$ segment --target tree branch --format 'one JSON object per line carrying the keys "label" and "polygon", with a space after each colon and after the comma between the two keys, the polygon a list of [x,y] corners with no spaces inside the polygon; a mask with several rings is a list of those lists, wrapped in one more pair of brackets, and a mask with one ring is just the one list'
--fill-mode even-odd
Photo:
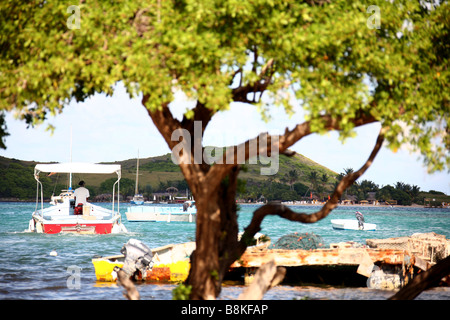
{"label": "tree branch", "polygon": [[[236,88],[232,89],[232,95],[233,101],[238,102],[253,103],[257,102],[255,99],[256,92],[264,92],[267,88],[271,81],[271,79],[275,71],[273,67],[274,63],[274,59],[270,59],[267,63],[262,69],[259,75],[259,79],[253,83],[249,83],[243,87],[241,84]],[[249,100],[246,96],[250,93],[255,93],[253,100]],[[242,71],[241,73],[241,82],[242,80]],[[257,57],[254,58],[257,59]]]}
{"label": "tree branch", "polygon": [[[171,150],[181,142],[172,140],[172,134],[179,129],[183,129],[188,130],[192,138],[194,135],[194,120],[189,120],[184,117],[183,122],[181,122],[174,118],[168,106],[168,101],[159,108],[155,110],[151,110],[147,107],[147,112],[155,125],[165,140]],[[197,143],[199,144],[198,148],[202,148],[201,143],[201,138],[199,142],[191,138],[191,159],[190,163],[182,162],[179,163],[180,168],[193,193],[196,194],[197,190],[198,182],[204,178],[205,173],[209,169],[209,165],[205,163],[195,164],[193,160],[194,158],[194,144]],[[210,119],[211,119],[212,113],[207,113],[204,106],[198,103],[196,107],[198,111],[197,118],[206,114],[207,120],[202,126],[202,133]],[[150,95],[143,95],[142,104],[146,107],[146,102],[150,99]],[[183,135],[183,139],[188,138]]]}
{"label": "tree branch", "polygon": [[155,125],[165,140],[171,150],[179,142],[175,141],[172,141],[171,138],[173,132],[177,129],[181,128],[181,123],[176,119],[172,116],[171,112],[168,107],[169,102],[164,103],[161,107],[155,110],[152,110],[146,107],[147,102],[151,97],[147,94],[143,96],[142,103],[146,108],[149,115]]}
{"label": "tree branch", "polygon": [[[311,120],[298,125],[291,130],[286,129],[284,135],[273,137],[267,134],[261,135],[231,148],[227,148],[227,152],[224,154],[220,164],[216,164],[209,170],[207,179],[211,183],[216,180],[221,181],[227,174],[231,168],[242,163],[252,157],[262,155],[271,157],[272,152],[272,148],[276,148],[276,152],[280,154],[284,154],[288,148],[304,137],[312,133],[311,128]],[[375,122],[377,121],[373,116],[360,112],[352,121],[356,127]],[[340,130],[339,120],[328,115],[319,117],[324,123],[324,127],[328,130]],[[237,159],[243,154],[243,159]],[[256,150],[251,148],[256,146]],[[271,139],[275,139],[273,143]]]}
{"label": "tree branch", "polygon": [[252,239],[256,233],[261,230],[260,226],[264,218],[268,215],[277,215],[287,220],[305,223],[314,223],[326,217],[338,204],[338,202],[344,191],[358,179],[369,168],[382,146],[384,139],[385,128],[382,128],[379,134],[375,145],[369,157],[362,167],[357,171],[349,174],[342,179],[336,187],[331,198],[326,203],[318,212],[312,214],[298,213],[293,211],[289,208],[287,206],[276,203],[269,203],[259,208],[254,212],[253,217],[250,223],[245,229],[240,241],[234,252],[231,256],[235,259],[239,258],[245,250],[250,239]]}
{"label": "tree branch", "polygon": [[194,122],[197,121],[201,121],[202,127],[202,134],[215,113],[214,111],[207,108],[204,104],[197,101],[195,108],[193,109],[194,115],[193,119],[189,119],[184,116],[182,122],[180,123],[181,127],[187,130],[193,135],[194,131]]}

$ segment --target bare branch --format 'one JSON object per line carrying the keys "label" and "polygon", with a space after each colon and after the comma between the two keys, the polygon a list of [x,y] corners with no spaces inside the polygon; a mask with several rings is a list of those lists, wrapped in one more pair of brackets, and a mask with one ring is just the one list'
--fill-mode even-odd
{"label": "bare branch", "polygon": [[239,87],[242,85],[242,70],[243,72],[242,68],[240,68],[234,72],[232,77],[231,78],[229,85],[231,86],[232,85],[234,81],[236,76],[239,74],[239,78],[240,77],[238,88]]}
{"label": "bare branch", "polygon": [[[186,118],[181,122],[174,118],[168,106],[168,101],[159,108],[155,110],[151,110],[147,107],[148,114],[172,151],[179,141],[172,141],[172,135],[176,130],[181,129],[188,130],[192,137],[193,136],[194,126],[194,120],[187,120]],[[206,163],[196,164],[191,161],[191,163],[180,162],[179,165],[185,177],[187,182],[197,182],[204,178],[204,173],[210,168]],[[204,106],[197,104],[198,117],[206,114],[206,120],[202,128],[202,132],[204,130],[212,115],[205,110]],[[197,190],[196,188],[197,184],[195,183],[190,183],[191,191],[195,194]],[[144,95],[142,103],[146,107],[146,102],[150,99],[150,95]],[[192,154],[196,148],[191,148],[191,152]],[[198,141],[191,141],[192,144]],[[200,148],[201,146],[201,140],[200,142]]]}
{"label": "bare branch", "polygon": [[181,123],[181,127],[189,131],[192,136],[194,125],[194,121],[201,121],[202,125],[202,134],[215,113],[213,110],[209,109],[202,103],[198,101],[197,102],[195,108],[193,109],[194,115],[193,119],[189,119],[184,116],[182,121]]}
{"label": "bare branch", "polygon": [[[239,145],[227,149],[220,164],[215,164],[209,171],[208,175],[211,183],[214,181],[221,181],[227,174],[231,168],[239,164],[238,154],[237,150],[244,151],[244,160],[247,161],[250,157],[262,155],[270,156],[272,152],[272,148],[276,148],[276,152],[280,154],[288,153],[288,155],[292,155],[292,153],[286,150],[302,138],[312,133],[311,130],[311,122],[308,121],[298,125],[291,130],[286,129],[285,133],[278,137],[273,137],[269,135],[264,135],[264,143],[261,143],[261,135],[253,139],[247,141]],[[373,116],[364,114],[362,112],[356,115],[353,122],[356,127],[375,122],[377,121]],[[320,116],[325,125],[326,130],[340,130],[339,120],[328,115]],[[251,146],[257,146],[256,153],[251,152]],[[277,138],[272,142],[272,138]]]}
{"label": "bare branch", "polygon": [[136,13],[132,22],[139,36],[142,37],[142,35],[150,29],[150,17],[145,14],[151,10],[147,8],[140,8]]}
{"label": "bare branch", "polygon": [[[240,83],[239,87],[232,89],[232,93],[233,101],[237,102],[256,103],[255,97],[257,92],[264,92],[267,88],[270,83],[275,70],[273,67],[274,63],[274,59],[270,59],[267,63],[262,69],[259,75],[259,80],[253,83],[250,83],[244,86],[243,87]],[[254,99],[250,100],[246,97],[250,93],[254,93]],[[242,72],[241,74],[241,81],[242,79]],[[257,57],[254,58],[257,59]]]}
{"label": "bare branch", "polygon": [[260,226],[264,218],[268,215],[277,215],[288,220],[306,223],[314,223],[326,217],[338,204],[338,202],[344,191],[358,179],[370,166],[381,148],[384,138],[385,129],[382,128],[379,134],[375,145],[369,157],[362,167],[357,171],[349,174],[341,180],[335,189],[332,196],[321,209],[321,210],[313,214],[298,213],[293,211],[287,206],[276,203],[269,203],[259,208],[254,212],[252,220],[245,230],[240,241],[238,246],[235,251],[236,255],[232,255],[237,258],[245,251],[249,239],[252,239],[255,234],[260,231]]}
{"label": "bare branch", "polygon": [[[291,130],[286,130],[285,134],[280,137],[280,153],[281,153],[302,138],[312,133],[310,126],[311,121],[308,121],[298,125]],[[324,128],[330,131],[333,130],[341,130],[340,123],[341,118],[328,115],[324,115],[319,118],[324,122]],[[367,124],[372,123],[377,121],[373,116],[365,114],[362,110],[361,112],[357,113],[352,121],[355,127],[358,127]]]}

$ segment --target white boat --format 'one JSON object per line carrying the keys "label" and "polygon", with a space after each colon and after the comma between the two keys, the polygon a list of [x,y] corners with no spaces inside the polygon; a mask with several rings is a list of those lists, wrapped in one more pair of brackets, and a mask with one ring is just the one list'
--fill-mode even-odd
{"label": "white boat", "polygon": [[132,204],[139,205],[143,205],[145,203],[144,198],[142,194],[136,194],[132,197],[134,198],[129,202]]}
{"label": "white boat", "polygon": [[69,190],[61,190],[61,193],[57,196],[52,195],[51,198],[50,204],[55,205],[62,204],[66,201],[76,200],[74,198],[74,190],[70,188]]}
{"label": "white boat", "polygon": [[182,206],[178,205],[170,206],[149,206],[145,205],[141,206],[131,206],[127,208],[126,216],[128,221],[133,222],[145,221],[160,222],[195,222],[197,210],[194,201],[186,201]]}
{"label": "white boat", "polygon": [[368,223],[364,223],[363,226],[365,226],[361,229],[359,228],[357,220],[347,219],[332,219],[331,222],[332,226],[334,229],[343,230],[358,230],[371,231],[375,231],[376,229],[376,224]]}
{"label": "white boat", "polygon": [[[121,222],[121,217],[119,209],[119,183],[121,176],[121,165],[109,165],[85,163],[74,163],[41,164],[37,164],[34,171],[34,176],[37,182],[37,188],[36,207],[29,224],[29,232],[54,234],[60,233],[101,234],[127,232],[126,228]],[[61,198],[61,202],[57,201],[54,205],[44,208],[42,184],[39,180],[39,176],[40,172],[61,173],[112,174],[116,173],[118,177],[117,181],[113,184],[113,198],[111,210],[100,206],[89,203],[82,206],[75,207],[75,204],[71,197],[65,197]],[[117,187],[117,200],[115,200],[115,191]]]}

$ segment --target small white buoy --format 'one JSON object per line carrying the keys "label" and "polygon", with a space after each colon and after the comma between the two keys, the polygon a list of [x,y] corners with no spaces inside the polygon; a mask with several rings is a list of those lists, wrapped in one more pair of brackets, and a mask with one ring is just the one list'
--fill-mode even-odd
{"label": "small white buoy", "polygon": [[58,255],[56,251],[57,250],[53,250],[48,254],[51,256],[57,256]]}

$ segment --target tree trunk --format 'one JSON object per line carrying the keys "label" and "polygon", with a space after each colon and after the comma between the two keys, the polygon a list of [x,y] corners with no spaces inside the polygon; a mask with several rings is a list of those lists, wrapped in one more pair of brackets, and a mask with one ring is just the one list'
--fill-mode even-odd
{"label": "tree trunk", "polygon": [[218,272],[219,268],[218,249],[218,243],[220,228],[220,214],[217,199],[213,194],[209,197],[205,194],[200,194],[195,196],[197,211],[196,248],[191,257],[191,269],[186,283],[192,286],[191,299],[215,299],[219,292]]}
{"label": "tree trunk", "polygon": [[[228,250],[235,247],[237,244],[238,228],[235,198],[237,182],[237,167],[220,183],[218,192],[209,189],[204,192],[199,192],[193,195],[196,201],[197,213],[196,249],[191,256],[191,269],[186,283],[192,286],[191,295],[191,299],[215,299],[220,293],[222,281],[229,267],[232,262]],[[202,188],[192,188],[198,190],[202,190]]]}

